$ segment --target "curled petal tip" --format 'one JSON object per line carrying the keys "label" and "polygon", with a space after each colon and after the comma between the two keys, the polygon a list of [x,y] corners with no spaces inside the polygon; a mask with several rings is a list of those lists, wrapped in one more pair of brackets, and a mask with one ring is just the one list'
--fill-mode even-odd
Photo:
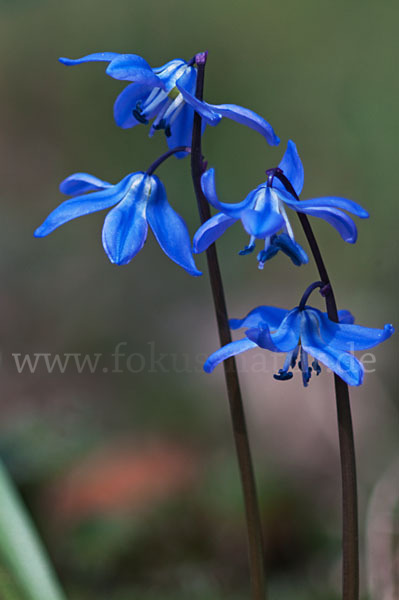
{"label": "curled petal tip", "polygon": [[203,367],[203,370],[207,373],[209,374],[210,373],[214,370],[214,365],[213,365],[208,361],[206,361]]}
{"label": "curled petal tip", "polygon": [[395,331],[395,329],[393,325],[391,324],[386,324],[384,327],[384,332],[386,336],[386,339],[392,336]]}

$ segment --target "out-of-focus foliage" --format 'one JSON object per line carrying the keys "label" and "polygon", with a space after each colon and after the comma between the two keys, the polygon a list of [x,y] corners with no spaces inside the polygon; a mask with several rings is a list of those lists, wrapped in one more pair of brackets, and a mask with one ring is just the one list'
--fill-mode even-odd
{"label": "out-of-focus foliage", "polygon": [[[221,370],[208,377],[200,370],[204,357],[218,347],[207,277],[192,279],[164,256],[152,239],[128,267],[111,266],[101,248],[102,214],[70,223],[44,240],[33,240],[33,231],[62,199],[57,186],[70,172],[87,171],[113,183],[129,172],[145,169],[166,148],[162,133],[149,140],[146,127],[122,132],[112,121],[112,102],[124,85],[106,76],[102,64],[65,68],[56,61],[59,56],[75,57],[101,50],[138,53],[155,66],[175,57],[187,58],[204,49],[209,50],[205,95],[211,103],[233,102],[252,108],[269,120],[282,140],[280,148],[269,148],[258,134],[227,121],[206,131],[203,148],[210,166],[216,167],[221,200],[237,202],[265,178],[265,169],[278,165],[289,137],[295,140],[305,168],[304,198],[335,194],[358,200],[370,213],[370,220],[360,222],[357,246],[346,245],[326,223],[313,221],[341,306],[355,312],[359,323],[377,327],[396,320],[396,262],[397,30],[397,2],[297,0],[193,2],[71,0],[67,2],[0,0],[0,137],[2,181],[0,195],[0,299],[1,399],[0,452],[14,476],[46,542],[65,587],[73,600],[241,599],[247,597],[248,574],[242,504]],[[325,372],[304,391],[298,376],[288,383],[274,382],[271,375],[282,365],[254,354],[240,362],[265,526],[271,597],[283,600],[333,600],[339,597],[340,539],[339,461],[331,374]],[[397,414],[393,339],[375,352],[362,388],[351,391],[357,446],[364,597],[380,566],[365,539],[379,541],[386,531],[370,533],[369,500],[397,453]],[[237,225],[222,238],[219,248],[231,316],[240,317],[260,303],[292,307],[317,274],[312,264],[298,269],[279,256],[259,272],[254,257],[236,255],[248,240]],[[198,224],[187,161],[170,160],[159,171],[173,205],[186,219],[193,234]],[[79,371],[73,358],[63,371],[55,365],[50,373],[42,357],[34,373],[16,368],[25,353],[102,355],[97,369]],[[116,346],[122,342],[120,364],[116,368]],[[305,248],[305,241],[297,225],[296,238]]]}

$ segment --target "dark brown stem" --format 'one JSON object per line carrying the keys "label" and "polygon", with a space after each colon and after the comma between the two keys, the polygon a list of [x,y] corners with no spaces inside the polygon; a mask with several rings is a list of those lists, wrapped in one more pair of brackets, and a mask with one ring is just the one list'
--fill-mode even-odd
{"label": "dark brown stem", "polygon": [[[342,492],[343,536],[342,540],[343,552],[343,600],[359,600],[359,552],[358,527],[357,486],[355,448],[348,385],[338,375],[334,374],[341,466]],[[329,277],[317,242],[307,216],[302,213],[297,213],[311,249],[321,279],[324,285],[327,314],[331,321],[339,322],[337,306],[331,282]],[[274,175],[279,178],[288,191],[300,202],[299,198],[288,179],[281,172]]]}
{"label": "dark brown stem", "polygon": [[[264,558],[260,515],[245,416],[235,359],[232,357],[224,362],[224,370],[233,428],[233,432],[236,448],[244,498],[249,548],[249,558],[253,600],[266,600],[264,569]],[[221,346],[232,342],[221,274],[215,245],[211,244],[206,253],[217,323]],[[192,142],[191,165],[193,183],[197,200],[201,223],[207,221],[211,216],[209,205],[201,189],[201,177],[205,168],[202,155],[201,134],[201,116],[195,112],[194,119]],[[196,98],[203,99],[204,74],[206,59],[206,53],[196,55],[196,62],[198,69],[196,89]]]}

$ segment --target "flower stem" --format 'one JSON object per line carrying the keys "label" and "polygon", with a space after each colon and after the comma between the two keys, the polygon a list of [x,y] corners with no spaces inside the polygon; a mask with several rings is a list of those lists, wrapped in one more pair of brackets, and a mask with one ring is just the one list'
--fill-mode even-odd
{"label": "flower stem", "polygon": [[[244,498],[249,548],[249,558],[253,600],[266,600],[264,568],[264,556],[260,515],[245,416],[235,359],[232,357],[224,362],[224,370],[233,428],[234,437]],[[212,244],[206,252],[209,273],[220,340],[222,346],[231,342],[231,337],[223,285],[215,244]],[[192,179],[197,200],[201,223],[203,223],[211,217],[209,205],[201,189],[201,177],[206,167],[203,161],[201,141],[201,116],[195,112],[194,118],[192,142],[191,163]],[[196,62],[198,70],[196,88],[196,97],[202,101],[203,95],[204,75],[207,52],[196,55]]]}
{"label": "flower stem", "polygon": [[[343,595],[343,600],[359,600],[359,552],[356,465],[354,439],[348,385],[338,375],[334,374],[341,465],[342,493],[343,537],[342,541],[343,553],[343,579],[342,583]],[[328,317],[335,322],[339,322],[337,307],[332,285],[317,242],[307,216],[302,213],[297,213],[311,249],[323,286],[322,291],[325,298]],[[279,178],[287,190],[299,201],[300,200],[291,184],[284,174],[276,172],[275,176]]]}
{"label": "flower stem", "polygon": [[163,154],[150,165],[146,172],[147,175],[151,176],[160,165],[170,157],[175,154],[180,152],[184,152],[191,153],[191,147],[180,146],[172,149],[168,151]]}

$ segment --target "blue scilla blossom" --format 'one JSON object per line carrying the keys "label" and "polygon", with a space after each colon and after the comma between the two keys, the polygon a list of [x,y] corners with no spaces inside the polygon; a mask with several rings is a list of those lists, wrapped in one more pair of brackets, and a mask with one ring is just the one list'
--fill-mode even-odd
{"label": "blue scilla blossom", "polygon": [[114,185],[86,173],[76,173],[66,178],[60,185],[61,192],[74,197],[65,201],[52,212],[35,232],[35,237],[42,237],[46,236],[65,223],[78,217],[113,207],[105,218],[102,234],[103,246],[111,262],[120,265],[127,264],[142,248],[146,240],[149,225],[162,249],[168,257],[192,275],[197,276],[202,274],[197,269],[192,255],[190,237],[185,222],[169,204],[164,186],[157,176],[141,172],[136,172],[126,176],[118,183]]}
{"label": "blue scilla blossom", "polygon": [[[296,266],[309,262],[305,252],[295,240],[293,230],[286,212],[287,206],[295,211],[324,219],[334,227],[346,242],[353,243],[357,240],[357,231],[355,223],[343,210],[362,218],[368,218],[368,213],[358,204],[342,197],[323,197],[299,202],[284,186],[275,174],[277,169],[273,170],[267,181],[250,192],[244,200],[236,204],[220,202],[217,195],[215,181],[215,172],[213,167],[204,173],[201,181],[202,189],[209,203],[220,211],[201,226],[194,236],[194,252],[199,253],[204,251],[234,223],[240,219],[245,230],[250,236],[249,244],[239,254],[250,254],[255,248],[256,239],[264,240],[264,247],[258,255],[259,268],[263,268],[265,262],[277,254],[280,250],[289,256]],[[289,181],[298,196],[302,190],[304,178],[303,167],[294,142],[290,140],[283,158],[278,167]]]}
{"label": "blue scilla blossom", "polygon": [[[149,135],[152,136],[156,130],[164,129],[169,147],[190,146],[194,112],[192,108],[184,102],[182,95],[176,86],[176,81],[180,82],[181,86],[193,93],[195,91],[197,71],[193,65],[181,59],[172,60],[158,68],[151,68],[145,59],[137,55],[108,52],[89,54],[79,59],[59,58],[60,62],[66,65],[76,65],[88,62],[109,62],[106,73],[115,79],[130,82],[117,98],[114,104],[114,116],[116,124],[124,129],[131,128],[139,124],[147,124],[153,120]],[[186,153],[177,153],[177,157],[184,157]]]}
{"label": "blue scilla blossom", "polygon": [[[123,128],[130,128],[140,123],[147,124],[153,120],[149,135],[152,136],[156,130],[164,130],[168,145],[171,149],[181,146],[191,146],[194,109],[198,109],[194,95],[196,86],[197,70],[193,61],[187,62],[181,59],[175,59],[158,68],[152,68],[142,57],[132,54],[122,54],[110,52],[103,52],[88,55],[78,59],[60,58],[61,63],[69,66],[90,62],[109,62],[106,73],[116,79],[130,82],[117,98],[114,105],[114,117],[117,125]],[[244,124],[260,132],[271,145],[279,142],[270,125],[261,117],[250,110],[234,105],[213,106],[198,101],[203,110],[204,124],[217,125],[224,116]],[[184,151],[175,155],[180,158],[186,156]]]}
{"label": "blue scilla blossom", "polygon": [[[261,306],[254,309],[244,319],[230,319],[230,328],[235,329],[246,327],[245,338],[230,343],[213,353],[207,360],[203,369],[209,373],[221,362],[232,356],[254,348],[261,348],[276,352],[287,353],[284,365],[274,377],[279,380],[287,380],[293,377],[292,370],[297,363],[302,375],[304,385],[307,387],[312,371],[318,376],[321,370],[319,362],[323,363],[350,385],[357,386],[363,382],[364,369],[360,361],[350,351],[368,349],[384,341],[393,334],[394,328],[388,324],[382,329],[374,329],[355,325],[353,317],[349,311],[339,311],[339,323],[332,322],[326,314],[315,308],[305,305],[290,310],[269,306]],[[310,365],[309,354],[314,359]]]}

